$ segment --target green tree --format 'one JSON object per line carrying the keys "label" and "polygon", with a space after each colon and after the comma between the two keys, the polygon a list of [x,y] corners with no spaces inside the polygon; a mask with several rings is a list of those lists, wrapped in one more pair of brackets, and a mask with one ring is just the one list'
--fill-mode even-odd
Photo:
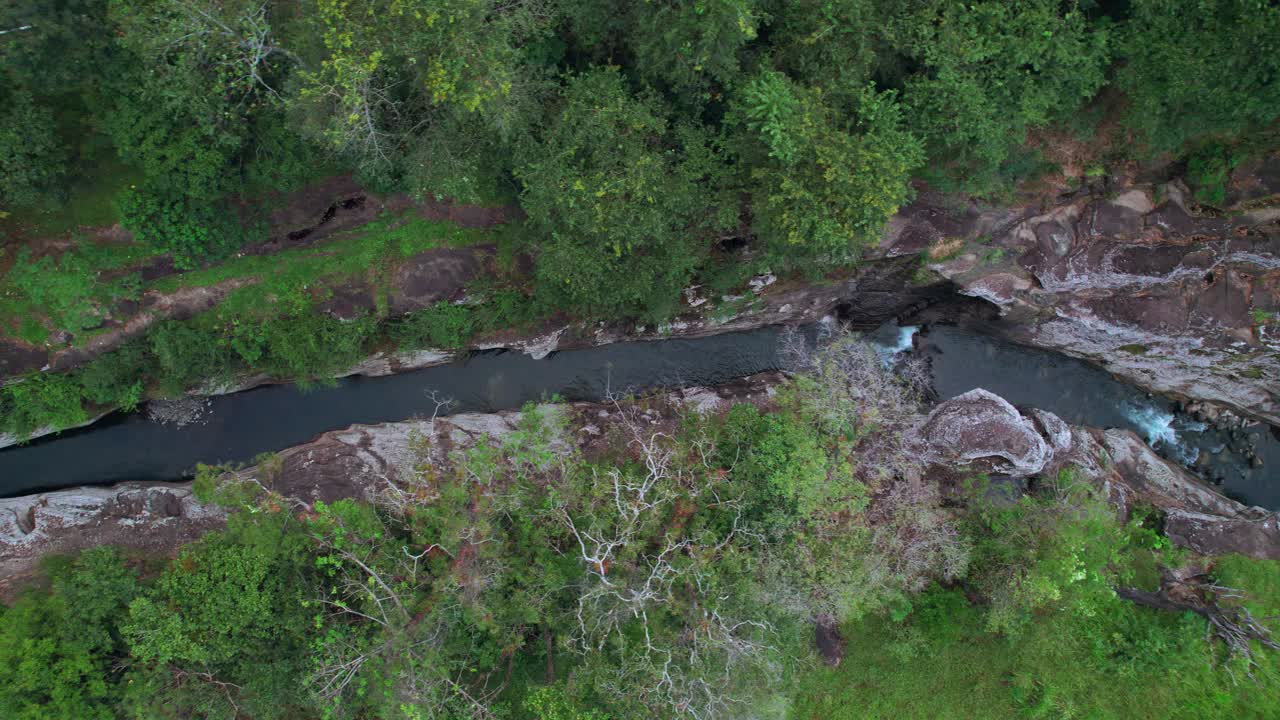
{"label": "green tree", "polygon": [[664,0],[650,0],[646,2],[625,4],[630,13],[627,41],[634,51],[636,73],[650,79],[655,86],[671,88],[683,100],[695,102],[694,107],[708,102],[740,79],[742,59],[747,46],[757,39],[760,27],[769,20],[763,0],[699,0],[695,2]]}
{"label": "green tree", "polygon": [[901,95],[909,128],[925,140],[929,156],[943,171],[933,175],[946,178],[968,190],[982,192],[994,188],[1000,167],[1025,140],[1026,132],[1074,111],[1103,85],[1108,56],[1109,34],[1104,26],[1091,25],[1074,1],[1029,0],[956,3],[945,0],[916,0],[906,4],[890,27],[892,43],[908,64],[921,68],[907,76]]}
{"label": "green tree", "polygon": [[772,3],[770,10],[774,15],[769,34],[773,59],[778,68],[803,86],[822,87],[829,97],[836,98],[838,108],[854,103],[867,84],[877,78],[886,89],[901,89],[901,69],[895,67],[896,56],[884,31],[899,3],[886,3],[879,0],[790,0]]}
{"label": "green tree", "polygon": [[924,160],[919,141],[905,130],[894,94],[865,87],[859,95],[855,114],[847,117],[830,104],[822,88],[802,88],[777,71],[765,71],[745,86],[739,100],[737,122],[749,129],[741,153],[750,163],[753,228],[764,241],[775,264],[785,268],[804,268],[846,262],[857,258],[863,248],[876,242],[884,223],[910,196],[909,176]]}
{"label": "green tree", "polygon": [[538,264],[539,291],[574,310],[600,316],[635,313],[656,317],[665,315],[706,254],[708,232],[725,227],[733,212],[732,204],[717,206],[710,198],[721,199],[722,161],[706,132],[691,126],[672,126],[660,101],[650,93],[632,94],[617,68],[599,68],[569,79],[543,133],[522,141],[518,149],[516,175],[523,185],[522,203],[541,240]]}
{"label": "green tree", "polygon": [[167,717],[183,717],[185,712],[233,717],[232,708],[240,707],[261,718],[287,717],[300,700],[300,680],[305,664],[306,632],[310,621],[303,605],[306,537],[291,526],[292,518],[285,512],[235,515],[226,532],[214,534],[184,548],[143,596],[132,601],[121,629],[139,669],[129,699],[141,717],[154,717],[155,709],[164,707]]}
{"label": "green tree", "polygon": [[121,556],[108,547],[88,550],[72,561],[55,563],[48,592],[31,591],[0,614],[0,715],[15,720],[42,720],[53,717],[110,720],[117,718],[122,691],[120,665],[127,655],[116,625],[130,602],[141,590],[135,573],[126,567]]}
{"label": "green tree", "polygon": [[1170,0],[1134,0],[1120,35],[1117,54],[1123,59],[1115,79],[1129,101],[1125,122],[1138,131],[1153,151],[1179,152],[1188,143],[1204,137],[1226,139],[1271,125],[1280,113],[1280,6],[1248,0],[1203,0],[1189,3]]}
{"label": "green tree", "polygon": [[1055,478],[1047,478],[1039,494],[1023,497],[1011,505],[976,497],[977,511],[970,520],[978,524],[970,531],[976,540],[972,579],[991,602],[987,623],[992,631],[1016,635],[1037,611],[1052,610],[1090,617],[1110,603],[1119,603],[1112,588],[1116,578],[1125,571],[1123,550],[1127,540],[1110,507],[1091,487],[1076,478],[1066,469]]}
{"label": "green tree", "polygon": [[437,193],[444,189],[472,200],[487,178],[476,177],[491,137],[505,138],[523,126],[542,85],[521,46],[542,36],[555,20],[555,13],[540,3],[505,4],[491,0],[451,0],[429,3],[406,0],[380,0],[372,5],[341,0],[319,0],[314,17],[314,35],[322,39],[324,55],[318,67],[305,73],[300,105],[314,134],[352,160],[370,178],[383,185],[396,184],[405,172],[404,154],[419,145],[440,150],[451,142],[456,143],[447,154],[412,152],[418,193]]}
{"label": "green tree", "polygon": [[38,104],[29,92],[15,87],[7,87],[0,78],[0,149],[0,207],[9,209],[36,205],[41,199],[58,197],[63,189],[68,152],[58,135],[54,116],[48,108]]}

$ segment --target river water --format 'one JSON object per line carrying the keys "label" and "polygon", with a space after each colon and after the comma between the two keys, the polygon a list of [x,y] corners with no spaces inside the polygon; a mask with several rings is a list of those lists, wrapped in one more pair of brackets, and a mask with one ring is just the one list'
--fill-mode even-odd
{"label": "river water", "polygon": [[[321,433],[353,424],[396,421],[431,413],[436,408],[431,394],[454,401],[451,412],[501,410],[556,396],[567,401],[602,399],[607,393],[670,387],[714,384],[779,367],[781,328],[768,328],[705,338],[623,343],[582,350],[557,352],[540,361],[516,352],[485,351],[448,365],[380,378],[347,378],[330,387],[302,390],[292,385],[275,385],[211,399],[202,421],[182,428],[150,421],[142,414],[114,415],[92,426],[0,451],[0,495],[10,496],[63,487],[124,481],[171,480],[188,475],[197,463],[250,462],[256,455],[303,443]],[[1280,469],[1280,441],[1261,428],[1252,428],[1263,467],[1253,469],[1229,446],[1243,442],[1172,413],[1172,403],[1148,395],[1085,363],[1043,351],[1017,347],[960,327],[934,326],[914,337],[916,329],[885,326],[869,335],[887,364],[907,352],[929,358],[939,396],[951,397],[981,386],[1019,405],[1035,406],[1057,413],[1070,423],[1130,428],[1145,436],[1162,454],[1191,464],[1203,457],[1211,462],[1198,468],[1207,477],[1222,476],[1223,490],[1247,502],[1273,508],[1280,507],[1280,483],[1271,479]]]}
{"label": "river water", "polygon": [[[1071,424],[1125,428],[1135,431],[1166,458],[1187,466],[1226,494],[1244,502],[1270,508],[1280,508],[1280,440],[1265,425],[1257,424],[1230,434],[1176,411],[1174,402],[1147,393],[1086,362],[1063,355],[1007,343],[969,329],[946,325],[935,325],[916,333],[916,328],[882,327],[870,335],[873,343],[898,353],[911,352],[928,360],[936,392],[945,399],[981,386],[1014,404],[1050,410]],[[1257,454],[1263,465],[1254,468],[1245,455]]]}

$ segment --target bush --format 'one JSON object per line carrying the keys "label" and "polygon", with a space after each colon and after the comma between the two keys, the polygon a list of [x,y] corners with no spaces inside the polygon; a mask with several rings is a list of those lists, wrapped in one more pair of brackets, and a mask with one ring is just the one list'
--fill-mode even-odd
{"label": "bush", "polygon": [[[333,375],[348,369],[364,356],[365,343],[376,327],[376,320],[368,316],[348,321],[340,320],[314,311],[297,315],[274,318],[262,325],[262,333],[259,337],[265,352],[260,361],[250,363],[250,367],[263,370],[278,377],[331,382]],[[239,330],[247,328],[247,324],[241,324]]]}
{"label": "bush", "polygon": [[1186,178],[1192,189],[1196,200],[1212,207],[1223,208],[1226,203],[1226,188],[1232,168],[1237,164],[1238,158],[1226,148],[1216,143],[1211,143],[1192,154],[1188,162]]}
{"label": "bush", "polygon": [[176,266],[183,269],[191,269],[209,261],[227,258],[246,243],[251,235],[241,223],[237,213],[231,207],[221,206],[211,199],[187,197],[165,185],[163,181],[150,181],[141,188],[132,188],[121,194],[117,201],[117,210],[122,226],[132,232],[136,240],[160,252],[171,253]]}
{"label": "bush", "polygon": [[1049,480],[1038,494],[1024,497],[1011,504],[987,498],[986,490],[978,490],[971,501],[978,509],[970,518],[970,534],[976,541],[971,580],[991,602],[987,620],[990,630],[1016,636],[1038,611],[1058,611],[1089,617],[1119,602],[1113,590],[1114,581],[1124,570],[1126,537],[1115,519],[1114,511],[1091,488],[1066,471]]}
{"label": "bush", "polygon": [[81,386],[83,397],[90,402],[102,406],[115,406],[126,412],[134,410],[142,399],[145,380],[154,375],[155,361],[148,353],[143,340],[127,344],[115,351],[103,355],[79,369],[75,375]]}
{"label": "bush", "polygon": [[234,367],[234,356],[226,346],[224,340],[218,335],[190,322],[167,321],[156,325],[148,336],[151,354],[156,358],[159,371],[158,384],[162,393],[169,395],[178,395],[194,384],[204,381],[221,379],[229,376]]}
{"label": "bush", "polygon": [[477,325],[474,308],[456,305],[446,302],[439,302],[429,308],[415,312],[395,322],[390,326],[389,333],[400,348],[407,350],[427,348],[443,348],[456,349],[463,348],[475,332]]}
{"label": "bush", "polygon": [[0,394],[7,398],[3,404],[8,412],[1,418],[3,425],[0,430],[22,438],[43,427],[58,429],[72,427],[86,422],[89,417],[82,403],[82,388],[75,378],[67,374],[37,373],[1,388]]}

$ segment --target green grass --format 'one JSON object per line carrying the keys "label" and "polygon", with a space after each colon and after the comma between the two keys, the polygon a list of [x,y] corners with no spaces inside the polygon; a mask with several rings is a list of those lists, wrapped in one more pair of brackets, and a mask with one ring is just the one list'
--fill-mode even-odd
{"label": "green grass", "polygon": [[493,239],[487,231],[458,228],[450,223],[406,216],[386,217],[316,245],[270,255],[236,257],[212,267],[162,278],[144,285],[134,273],[107,283],[100,280],[100,273],[144,262],[158,253],[134,244],[101,245],[81,238],[74,249],[55,259],[21,260],[0,279],[0,332],[35,343],[42,343],[54,328],[75,332],[77,344],[91,338],[96,320],[95,303],[104,305],[123,297],[134,297],[148,289],[169,293],[181,288],[203,287],[242,277],[254,282],[229,296],[223,309],[228,312],[261,314],[268,307],[291,313],[312,302],[312,293],[323,294],[326,281],[340,281],[356,277],[372,279],[385,297],[386,273],[396,261],[435,247],[461,247]]}
{"label": "green grass", "polygon": [[315,245],[268,255],[236,257],[209,268],[171,276],[157,281],[149,287],[161,292],[171,292],[180,288],[203,287],[238,278],[254,279],[254,284],[236,291],[224,302],[224,309],[229,312],[260,310],[266,305],[288,306],[290,311],[307,302],[309,293],[326,284],[354,278],[367,278],[374,281],[379,290],[379,301],[385,300],[386,274],[395,263],[425,250],[443,247],[464,247],[492,239],[485,231],[460,228],[450,223],[406,216],[394,217],[388,216]]}
{"label": "green grass", "polygon": [[103,281],[100,274],[144,261],[155,254],[135,245],[113,244],[102,245],[82,237],[75,240],[74,247],[60,256],[31,259],[21,249],[12,267],[0,280],[0,333],[14,334],[31,343],[43,342],[51,329],[64,329],[75,332],[97,325],[98,317],[93,304],[105,304],[115,299],[136,296],[140,290],[140,280],[136,274],[126,274],[109,281]]}
{"label": "green grass", "polygon": [[[1017,718],[1151,720],[1280,717],[1280,659],[1276,652],[1264,656],[1257,683],[1248,679],[1237,663],[1233,676],[1219,666],[1216,651],[1204,642],[1204,623],[1197,617],[1143,609],[1120,602],[1109,613],[1090,619],[1057,614],[1041,615],[1016,641],[986,632],[983,610],[970,604],[959,591],[934,590],[918,600],[916,612],[901,625],[879,615],[844,627],[848,650],[841,666],[816,668],[800,677],[792,717],[798,720],[969,720]],[[1280,611],[1280,563],[1226,557],[1218,568],[1221,581],[1249,589],[1255,597],[1255,614]]]}

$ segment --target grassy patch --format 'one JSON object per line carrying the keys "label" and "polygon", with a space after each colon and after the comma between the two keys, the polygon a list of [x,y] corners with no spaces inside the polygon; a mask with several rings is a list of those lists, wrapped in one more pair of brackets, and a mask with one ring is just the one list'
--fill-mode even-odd
{"label": "grassy patch", "polygon": [[[1274,654],[1264,656],[1258,684],[1238,675],[1238,683],[1217,662],[1214,650],[1203,641],[1203,623],[1197,618],[1120,605],[1103,617],[1085,618],[1059,613],[1042,615],[1015,641],[987,632],[982,611],[971,605],[959,591],[935,590],[918,599],[915,612],[901,624],[879,615],[844,627],[849,649],[840,667],[815,669],[800,678],[792,717],[798,720],[959,720],[1025,718],[1197,719],[1211,717],[1267,717],[1277,696],[1280,667]],[[1259,595],[1258,608],[1276,612],[1280,573],[1275,564],[1232,558],[1223,574]]]}
{"label": "grassy patch", "polygon": [[1149,351],[1149,347],[1142,344],[1126,344],[1117,348],[1119,351],[1134,355],[1146,355]]}
{"label": "grassy patch", "polygon": [[389,270],[396,263],[422,251],[442,247],[463,247],[490,240],[485,231],[460,228],[451,223],[412,217],[394,217],[388,216],[319,244],[268,255],[236,257],[212,267],[161,279],[150,287],[160,292],[171,292],[180,288],[203,287],[234,279],[249,278],[256,280],[254,284],[233,293],[223,305],[228,311],[234,313],[261,309],[273,305],[294,308],[308,304],[317,287],[322,288],[325,282],[359,278],[373,280],[378,287],[381,308]]}
{"label": "grassy patch", "polygon": [[31,343],[43,343],[51,330],[62,329],[74,333],[96,326],[100,321],[99,306],[116,299],[138,296],[142,283],[136,273],[114,273],[114,280],[103,281],[103,274],[118,270],[147,259],[152,253],[135,245],[99,244],[81,237],[72,249],[55,258],[50,256],[33,258],[27,249],[20,250],[11,268],[0,279],[0,332],[14,334]]}

